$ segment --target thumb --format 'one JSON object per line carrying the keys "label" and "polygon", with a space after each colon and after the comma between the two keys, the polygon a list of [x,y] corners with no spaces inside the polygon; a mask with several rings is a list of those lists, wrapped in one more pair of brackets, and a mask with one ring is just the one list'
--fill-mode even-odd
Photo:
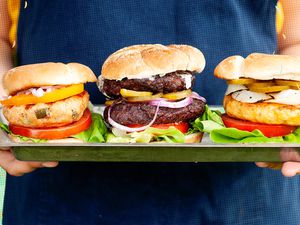
{"label": "thumb", "polygon": [[300,163],[298,162],[285,162],[284,164],[283,162],[282,170],[282,174],[287,177],[292,177],[298,174],[300,174]]}

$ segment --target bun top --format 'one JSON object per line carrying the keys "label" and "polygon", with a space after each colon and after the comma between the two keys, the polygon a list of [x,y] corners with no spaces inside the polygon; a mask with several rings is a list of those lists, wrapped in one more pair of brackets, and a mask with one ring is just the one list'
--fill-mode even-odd
{"label": "bun top", "polygon": [[284,79],[287,80],[293,80],[300,81],[300,57],[296,56],[288,55],[276,55],[256,53],[253,53],[244,58],[241,56],[232,56],[225,59],[215,68],[214,75],[220,78],[227,79],[251,78],[259,80]]}
{"label": "bun top", "polygon": [[90,68],[84,65],[77,63],[69,63],[67,64],[50,62],[48,63],[33,64],[16,67],[10,70],[4,75],[3,80],[3,84],[4,88],[9,95],[16,93],[16,92],[34,87],[57,85],[66,85],[82,83],[91,82],[96,82],[97,78]]}
{"label": "bun top", "polygon": [[135,79],[149,78],[154,75],[170,73],[179,70],[197,72],[201,72],[205,66],[205,59],[201,51],[191,46],[185,45],[170,45],[166,46],[158,44],[147,44],[145,45],[136,45],[123,48],[109,56],[103,65],[101,73],[102,79],[116,80],[120,80],[124,78]]}

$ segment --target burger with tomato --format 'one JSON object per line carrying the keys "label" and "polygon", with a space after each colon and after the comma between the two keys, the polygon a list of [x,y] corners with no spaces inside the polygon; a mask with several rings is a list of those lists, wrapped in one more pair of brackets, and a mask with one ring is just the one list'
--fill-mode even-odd
{"label": "burger with tomato", "polygon": [[89,94],[84,89],[84,83],[89,82],[95,82],[97,79],[93,72],[86,66],[76,63],[62,64],[64,63],[41,63],[21,66],[12,69],[5,74],[3,78],[3,86],[9,96],[0,102],[3,106],[3,114],[9,123],[9,132],[15,141],[23,138],[32,139],[62,139],[70,137],[86,130],[90,127],[92,120],[91,113],[88,108],[89,98]]}
{"label": "burger with tomato", "polygon": [[284,55],[272,55],[266,54],[254,53],[244,58],[241,56],[231,56],[222,61],[216,68],[214,72],[215,76],[227,80],[228,86],[223,103],[226,114],[221,116],[226,127],[236,128],[240,130],[248,131],[259,130],[267,137],[276,137],[289,135],[294,132],[296,128],[300,126],[300,57]]}
{"label": "burger with tomato", "polygon": [[[205,68],[205,59],[201,51],[191,46],[185,45],[170,45],[166,46],[158,44],[148,44],[144,45],[137,45],[131,46],[121,49],[109,56],[103,65],[101,74],[98,84],[101,91],[108,97],[107,106],[104,113],[104,117],[107,122],[112,128],[113,133],[116,137],[115,142],[123,141],[120,137],[128,138],[129,143],[133,138],[136,141],[146,142],[163,140],[170,142],[196,142],[201,140],[201,134],[185,135],[188,131],[190,122],[194,120],[204,112],[205,99],[192,91],[195,78],[195,73],[199,73]],[[175,138],[179,131],[180,140]],[[146,137],[147,141],[141,139]]]}

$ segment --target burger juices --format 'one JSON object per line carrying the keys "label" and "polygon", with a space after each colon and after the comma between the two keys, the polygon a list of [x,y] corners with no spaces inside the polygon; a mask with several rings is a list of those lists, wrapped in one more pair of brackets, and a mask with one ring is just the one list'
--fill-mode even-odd
{"label": "burger juices", "polygon": [[3,85],[10,97],[0,102],[3,106],[3,114],[8,121],[10,130],[13,134],[31,138],[44,139],[62,139],[81,132],[89,128],[92,121],[91,117],[91,113],[87,108],[89,101],[89,95],[84,89],[84,83],[89,82],[95,82],[97,79],[92,71],[87,67],[81,64],[75,63],[64,64],[62,63],[42,63],[22,66],[12,69],[5,74],[3,80]]}
{"label": "burger juices", "polygon": [[124,48],[112,54],[105,62],[102,68],[102,74],[99,78],[99,88],[110,100],[105,103],[108,105],[105,110],[104,116],[107,122],[116,130],[126,132],[139,132],[151,127],[162,129],[167,129],[170,127],[175,127],[183,133],[187,132],[189,128],[189,122],[194,120],[204,112],[205,99],[191,90],[195,79],[195,73],[201,72],[205,66],[205,60],[201,51],[193,47],[185,45],[148,45],[137,45]]}
{"label": "burger juices", "polygon": [[228,84],[228,88],[225,94],[224,103],[224,107],[226,114],[222,116],[223,121],[226,126],[236,128],[240,130],[251,131],[258,129],[267,137],[274,137],[287,135],[293,132],[300,124],[300,58],[295,56],[260,54],[254,53],[245,58],[238,56],[232,56],[222,61],[215,69],[215,76],[226,79]]}

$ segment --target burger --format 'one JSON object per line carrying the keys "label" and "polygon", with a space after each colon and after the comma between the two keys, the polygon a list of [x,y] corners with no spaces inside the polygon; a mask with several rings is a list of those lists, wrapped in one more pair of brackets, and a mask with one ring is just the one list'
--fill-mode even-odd
{"label": "burger", "polygon": [[89,100],[89,94],[84,89],[84,83],[89,82],[96,82],[97,79],[93,72],[86,66],[76,63],[72,63],[66,64],[49,62],[51,63],[45,63],[26,65],[14,68],[8,71],[3,78],[3,86],[9,96],[0,102],[3,106],[3,114],[9,123],[9,131],[14,140],[24,137],[35,139],[61,139],[70,137],[88,129],[92,122],[91,113],[88,108]]}
{"label": "burger", "polygon": [[271,55],[267,54],[253,53],[244,58],[241,56],[231,56],[222,61],[215,69],[214,75],[220,78],[227,80],[228,88],[225,94],[223,105],[226,113],[222,117],[225,126],[247,131],[259,130],[267,137],[273,137],[284,136],[292,133],[300,124],[300,57],[285,55]]}
{"label": "burger", "polygon": [[[191,46],[185,45],[170,45],[166,46],[158,44],[148,44],[144,45],[137,45],[131,46],[121,49],[109,56],[103,65],[98,84],[101,91],[108,99],[104,113],[104,117],[106,121],[112,128],[113,133],[117,136],[127,135],[129,133],[141,132],[146,130],[150,127],[154,128],[151,141],[158,141],[157,136],[160,130],[175,129],[183,133],[187,133],[190,122],[201,116],[204,111],[205,99],[192,91],[195,79],[195,73],[199,73],[205,68],[205,59],[201,51]],[[189,142],[201,141],[200,134],[187,136],[184,141]]]}

